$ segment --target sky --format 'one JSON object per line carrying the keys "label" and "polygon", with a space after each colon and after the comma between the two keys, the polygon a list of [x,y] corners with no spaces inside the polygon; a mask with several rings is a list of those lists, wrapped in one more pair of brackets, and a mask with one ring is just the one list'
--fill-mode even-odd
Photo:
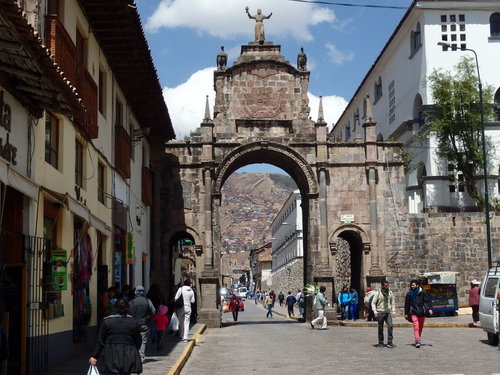
{"label": "sky", "polygon": [[[209,95],[209,106],[212,114],[214,104],[213,73],[216,68],[216,57],[222,45],[228,54],[228,67],[239,57],[242,45],[254,40],[254,20],[248,18],[245,12],[246,5],[253,16],[259,7],[266,16],[272,12],[271,18],[264,21],[266,41],[281,45],[281,54],[294,66],[301,46],[307,55],[307,67],[311,72],[309,86],[310,114],[313,120],[318,118],[319,96],[323,97],[324,116],[330,130],[339,117],[409,6],[412,0],[341,0],[341,4],[351,4],[356,6],[327,5],[289,0],[136,0],[143,26],[177,138],[182,139],[199,126],[204,116],[206,95]],[[398,7],[402,9],[365,7],[359,5]],[[340,3],[333,0],[325,0],[331,3]]]}

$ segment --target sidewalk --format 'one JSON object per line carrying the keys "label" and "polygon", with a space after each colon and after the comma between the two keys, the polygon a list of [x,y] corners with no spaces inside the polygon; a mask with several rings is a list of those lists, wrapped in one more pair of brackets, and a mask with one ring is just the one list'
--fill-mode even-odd
{"label": "sidewalk", "polygon": [[[469,328],[480,328],[480,326],[473,326],[471,314],[462,314],[459,310],[459,314],[455,316],[437,316],[427,317],[425,323],[425,327],[446,327]],[[358,319],[354,321],[344,321],[338,320],[332,321],[328,321],[328,325],[337,325],[355,327],[377,327],[378,323],[375,321],[367,321],[363,319]],[[394,327],[412,327],[412,323],[406,321],[402,315],[396,313],[396,317],[392,319]],[[287,309],[286,305],[280,306],[277,301],[273,309],[273,313],[284,317],[288,317]],[[300,317],[297,306],[294,306],[295,317],[291,317],[289,318],[299,320]],[[260,305],[264,308],[261,300]],[[247,303],[251,302],[247,299]]]}
{"label": "sidewalk", "polygon": [[[153,344],[148,345],[146,352],[146,359],[143,365],[143,375],[178,375],[191,353],[195,345],[199,341],[200,335],[206,330],[206,325],[198,323],[191,327],[189,335],[190,342],[186,343],[181,342],[176,336],[170,335],[166,335],[164,342],[163,349],[160,351],[155,350]],[[73,358],[68,361],[49,368],[50,375],[79,375],[86,374],[89,366],[88,361],[90,354]]]}

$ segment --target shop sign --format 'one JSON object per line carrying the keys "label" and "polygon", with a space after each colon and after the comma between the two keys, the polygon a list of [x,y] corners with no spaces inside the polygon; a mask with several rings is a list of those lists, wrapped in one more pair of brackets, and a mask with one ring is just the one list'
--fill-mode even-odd
{"label": "shop sign", "polygon": [[134,264],[134,240],[133,233],[127,233],[126,236],[126,252],[125,256],[126,264]]}
{"label": "shop sign", "polygon": [[52,250],[52,259],[51,265],[52,263],[52,269],[53,289],[59,291],[63,290],[67,290],[67,250],[56,249],[58,250]]}
{"label": "shop sign", "polygon": [[4,128],[7,131],[5,139],[0,137],[0,157],[4,159],[13,165],[17,165],[17,148],[12,145],[9,140],[11,129],[11,122],[12,118],[11,107],[4,100],[4,91],[0,89],[0,127]]}

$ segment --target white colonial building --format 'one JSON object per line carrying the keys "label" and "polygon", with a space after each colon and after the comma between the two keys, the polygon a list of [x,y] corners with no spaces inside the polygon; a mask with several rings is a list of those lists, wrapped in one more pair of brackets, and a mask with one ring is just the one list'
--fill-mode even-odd
{"label": "white colonial building", "polygon": [[302,288],[303,250],[302,214],[300,190],[296,190],[291,193],[271,224],[270,228],[272,235],[272,266],[271,275],[273,282],[273,286],[278,290],[286,291]]}
{"label": "white colonial building", "polygon": [[[481,79],[483,86],[490,85],[494,87],[494,99],[498,114],[497,121],[486,124],[486,135],[496,147],[496,155],[489,160],[489,197],[498,197],[498,162],[500,139],[500,75],[498,71],[498,61],[500,57],[500,1],[443,1],[415,0],[411,5],[361,83],[332,131],[332,135],[340,140],[349,142],[364,137],[364,129],[359,125],[365,116],[363,101],[368,93],[373,107],[373,115],[377,125],[378,141],[395,141],[405,143],[412,156],[412,165],[407,174],[407,198],[410,214],[431,210],[466,209],[475,205],[468,195],[463,184],[463,176],[454,175],[453,183],[449,174],[456,174],[445,161],[436,156],[436,143],[432,138],[426,141],[416,140],[416,134],[425,124],[426,118],[425,114],[433,105],[432,92],[426,84],[426,78],[436,69],[452,72],[462,56],[474,57],[474,52],[447,48],[437,44],[442,42],[464,49],[472,49],[477,53]],[[485,191],[481,176],[477,182],[479,191]]]}

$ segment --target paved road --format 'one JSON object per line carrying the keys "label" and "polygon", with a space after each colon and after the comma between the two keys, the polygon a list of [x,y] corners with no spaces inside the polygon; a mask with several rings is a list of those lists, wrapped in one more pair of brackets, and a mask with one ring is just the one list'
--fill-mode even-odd
{"label": "paved road", "polygon": [[500,349],[486,344],[486,336],[482,330],[466,328],[425,328],[423,333],[422,348],[416,349],[413,345],[413,333],[411,328],[394,328],[396,348],[377,348],[377,330],[373,327],[352,327],[330,326],[328,330],[312,330],[309,325],[275,315],[273,318],[266,318],[264,308],[247,301],[245,305],[246,311],[240,313],[239,322],[233,322],[230,313],[223,316],[228,320],[224,328],[207,330],[195,348],[183,370],[181,375],[232,374],[244,375],[249,374],[323,374],[418,375],[465,374],[469,375],[494,374],[500,375]]}

